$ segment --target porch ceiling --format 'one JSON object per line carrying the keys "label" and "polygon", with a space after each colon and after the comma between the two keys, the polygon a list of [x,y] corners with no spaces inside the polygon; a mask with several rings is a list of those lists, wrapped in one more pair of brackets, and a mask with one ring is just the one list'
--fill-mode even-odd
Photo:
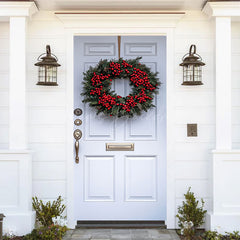
{"label": "porch ceiling", "polygon": [[38,6],[42,10],[53,10],[58,11],[75,10],[89,11],[87,10],[94,11],[99,11],[106,10],[104,11],[119,10],[149,10],[149,11],[153,10],[157,11],[158,10],[170,10],[174,11],[185,10],[201,10],[203,5],[206,0],[35,0]]}

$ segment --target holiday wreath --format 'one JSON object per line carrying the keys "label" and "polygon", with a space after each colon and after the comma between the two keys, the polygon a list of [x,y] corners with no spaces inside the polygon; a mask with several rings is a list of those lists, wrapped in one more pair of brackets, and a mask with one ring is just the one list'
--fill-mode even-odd
{"label": "holiday wreath", "polygon": [[[128,60],[124,60],[121,58],[118,60],[114,60],[110,61],[106,60],[101,60],[96,67],[90,67],[88,71],[84,73],[83,90],[83,102],[88,102],[90,106],[97,109],[97,114],[103,113],[109,116],[115,116],[120,117],[124,116],[133,117],[135,114],[140,115],[142,110],[146,111],[155,105],[152,104],[154,95],[157,91],[158,87],[160,83],[157,77],[157,73],[152,73],[150,69],[145,65],[139,62],[140,58]],[[112,81],[117,78],[120,79],[122,78],[129,79],[129,83],[132,88],[131,93],[125,97],[117,95],[117,93],[111,90]]]}

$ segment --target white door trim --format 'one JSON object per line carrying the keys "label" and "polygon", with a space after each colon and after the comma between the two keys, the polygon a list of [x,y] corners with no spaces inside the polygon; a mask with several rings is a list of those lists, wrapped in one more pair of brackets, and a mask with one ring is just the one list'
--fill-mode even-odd
{"label": "white door trim", "polygon": [[[166,79],[167,107],[167,185],[167,219],[166,223],[168,228],[175,228],[175,195],[173,151],[172,147],[174,142],[174,134],[172,133],[174,118],[173,119],[174,101],[174,95],[172,93],[174,89],[174,28],[176,25],[176,15],[166,16],[165,27],[161,21],[163,17],[162,15],[159,19],[151,18],[150,14],[144,14],[140,16],[139,14],[120,16],[116,27],[115,22],[110,20],[112,19],[116,20],[117,15],[113,14],[108,15],[106,22],[106,17],[99,14],[99,18],[95,17],[93,22],[92,14],[91,16],[85,15],[81,18],[77,15],[67,18],[66,14],[56,14],[65,24],[66,28],[66,35],[67,39],[66,43],[67,55],[67,68],[66,91],[67,104],[66,105],[67,130],[66,134],[67,138],[67,160],[66,164],[67,172],[67,205],[68,225],[70,228],[74,228],[76,224],[76,219],[74,219],[74,167],[75,165],[73,151],[73,146],[74,140],[72,135],[73,133],[73,115],[72,113],[74,106],[74,36],[84,35],[105,36],[109,35],[113,36],[120,35],[124,35],[147,36],[151,35],[160,36],[166,36],[167,40],[167,47],[166,51],[167,61]],[[178,14],[178,21],[184,14]],[[167,19],[171,20],[171,24],[166,24],[169,23]],[[129,18],[131,18],[131,24],[129,24]],[[126,20],[127,18],[128,25],[126,25]]]}

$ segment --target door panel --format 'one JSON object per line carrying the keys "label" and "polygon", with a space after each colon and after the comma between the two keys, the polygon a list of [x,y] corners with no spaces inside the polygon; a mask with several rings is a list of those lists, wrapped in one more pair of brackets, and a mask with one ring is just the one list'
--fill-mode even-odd
{"label": "door panel", "polygon": [[[156,109],[152,109],[148,112],[147,117],[145,114],[136,118],[128,120],[126,126],[126,136],[125,140],[156,140],[157,136],[157,118]],[[147,125],[149,127],[145,128],[143,126]]]}
{"label": "door panel", "polygon": [[114,180],[115,176],[114,171],[115,171],[114,166],[114,157],[90,157],[86,156],[84,160],[85,160],[85,177],[84,181],[85,193],[84,192],[85,201],[114,201],[114,189],[115,191]]}
{"label": "door panel", "polygon": [[135,43],[127,42],[124,45],[125,50],[125,54],[123,54],[127,57],[131,56],[156,56],[157,54],[157,45],[156,43],[140,42]]}
{"label": "door panel", "polygon": [[[118,44],[117,37],[100,37],[90,36],[88,37],[75,37],[75,47],[74,106],[83,109],[83,115],[78,118],[83,119],[83,124],[77,128],[83,131],[83,137],[80,141],[80,163],[75,165],[75,194],[74,198],[75,202],[75,206],[76,220],[165,220],[166,196],[166,127],[165,74],[166,70],[165,41],[165,37],[136,37],[125,36],[121,38],[121,57],[128,59],[142,56],[141,62],[150,67],[153,72],[158,71],[160,80],[163,83],[159,91],[154,100],[156,107],[141,115],[130,119],[123,118],[117,119],[101,115],[96,115],[95,109],[90,109],[88,105],[82,103],[81,95],[83,74],[90,66],[94,66],[101,59],[118,59]],[[115,151],[106,152],[106,142],[122,143],[127,142],[136,144],[133,152]],[[128,79],[115,79],[112,84],[112,89],[121,95],[125,96],[131,91]]]}
{"label": "door panel", "polygon": [[84,50],[85,56],[114,56],[115,54],[116,47],[116,43],[101,43],[97,42],[95,43],[84,43]]}
{"label": "door panel", "polygon": [[89,141],[94,140],[101,140],[105,141],[106,140],[114,140],[115,132],[115,122],[110,119],[106,117],[103,117],[99,115],[97,116],[95,111],[91,109],[87,110],[85,109],[86,112],[88,112],[85,119],[85,123],[88,123],[87,125],[85,124],[85,140]]}
{"label": "door panel", "polygon": [[126,201],[157,201],[157,178],[156,161],[157,161],[156,157],[138,157],[126,157],[125,162],[125,169],[126,175],[125,183],[126,197]]}

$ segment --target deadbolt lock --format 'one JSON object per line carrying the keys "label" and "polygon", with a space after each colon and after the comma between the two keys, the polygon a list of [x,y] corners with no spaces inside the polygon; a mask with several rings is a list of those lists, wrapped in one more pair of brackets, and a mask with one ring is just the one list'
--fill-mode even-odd
{"label": "deadbolt lock", "polygon": [[78,108],[77,107],[74,111],[74,113],[77,117],[78,116],[82,115],[82,109]]}
{"label": "deadbolt lock", "polygon": [[74,122],[75,125],[78,126],[82,125],[82,120],[80,119],[76,119]]}

